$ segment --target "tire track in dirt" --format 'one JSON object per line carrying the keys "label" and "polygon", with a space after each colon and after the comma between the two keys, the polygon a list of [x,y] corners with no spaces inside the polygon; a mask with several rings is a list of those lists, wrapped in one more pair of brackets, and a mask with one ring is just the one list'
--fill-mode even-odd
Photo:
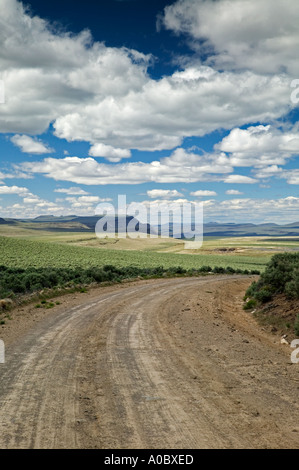
{"label": "tire track in dirt", "polygon": [[52,316],[38,324],[18,345],[8,349],[6,356],[6,362],[1,368],[0,395],[1,399],[0,412],[0,447],[9,448],[76,448],[77,444],[74,429],[75,420],[78,403],[76,399],[76,380],[77,366],[80,355],[79,349],[81,336],[101,305],[122,294],[111,294],[106,298],[70,309],[58,317]]}

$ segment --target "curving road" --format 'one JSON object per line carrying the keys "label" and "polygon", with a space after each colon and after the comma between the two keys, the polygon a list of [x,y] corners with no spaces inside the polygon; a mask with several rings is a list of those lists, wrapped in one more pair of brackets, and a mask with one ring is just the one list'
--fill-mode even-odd
{"label": "curving road", "polygon": [[213,277],[169,279],[135,283],[109,289],[103,288],[71,305],[66,300],[49,315],[31,327],[6,349],[6,364],[0,364],[0,448],[67,448],[144,449],[255,448],[299,448],[299,415],[298,410],[299,364],[291,364],[289,347],[280,345],[278,340],[261,330],[250,315],[242,310],[242,296],[252,279],[235,276]]}

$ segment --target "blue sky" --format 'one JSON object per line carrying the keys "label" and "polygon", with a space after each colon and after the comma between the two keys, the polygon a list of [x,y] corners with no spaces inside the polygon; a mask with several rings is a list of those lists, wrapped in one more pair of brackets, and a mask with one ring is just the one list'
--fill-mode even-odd
{"label": "blue sky", "polygon": [[15,0],[0,0],[0,79],[5,91],[5,102],[0,104],[0,216],[17,218],[34,217],[42,214],[63,215],[93,215],[98,204],[105,201],[116,204],[118,194],[126,194],[128,203],[139,202],[158,204],[163,201],[204,203],[204,221],[261,223],[265,222],[288,223],[299,220],[298,170],[299,136],[298,130],[299,72],[298,52],[299,48],[299,6],[297,0],[215,0],[146,0],[50,1],[30,0],[25,4]]}

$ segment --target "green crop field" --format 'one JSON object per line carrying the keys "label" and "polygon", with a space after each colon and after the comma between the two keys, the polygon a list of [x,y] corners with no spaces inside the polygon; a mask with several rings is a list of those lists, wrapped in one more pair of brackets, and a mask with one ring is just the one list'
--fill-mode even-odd
{"label": "green crop field", "polygon": [[10,237],[0,237],[0,265],[23,268],[34,267],[78,267],[87,268],[93,266],[103,266],[108,264],[120,267],[128,266],[147,267],[153,267],[162,266],[166,268],[171,267],[180,266],[186,269],[198,268],[207,265],[213,267],[217,266],[222,267],[230,266],[236,269],[258,270],[263,271],[271,256],[259,253],[259,256],[250,256],[234,254],[191,254],[166,253],[150,251],[116,250],[106,248],[77,246],[69,243],[60,243],[28,240]]}

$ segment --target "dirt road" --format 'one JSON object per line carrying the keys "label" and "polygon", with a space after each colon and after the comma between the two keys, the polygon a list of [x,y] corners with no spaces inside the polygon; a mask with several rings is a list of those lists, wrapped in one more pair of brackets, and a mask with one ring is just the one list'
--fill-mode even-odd
{"label": "dirt road", "polygon": [[299,364],[292,364],[290,358],[291,350],[289,346],[280,344],[280,339],[260,329],[251,315],[242,310],[242,297],[252,278],[219,276],[148,281],[98,289],[73,299],[63,298],[62,303],[42,318],[33,318],[38,313],[31,308],[24,309],[12,321],[8,330],[0,330],[0,338],[6,339],[6,363],[0,365],[0,448],[84,448],[127,449],[274,448],[299,448],[299,414],[298,410]]}

